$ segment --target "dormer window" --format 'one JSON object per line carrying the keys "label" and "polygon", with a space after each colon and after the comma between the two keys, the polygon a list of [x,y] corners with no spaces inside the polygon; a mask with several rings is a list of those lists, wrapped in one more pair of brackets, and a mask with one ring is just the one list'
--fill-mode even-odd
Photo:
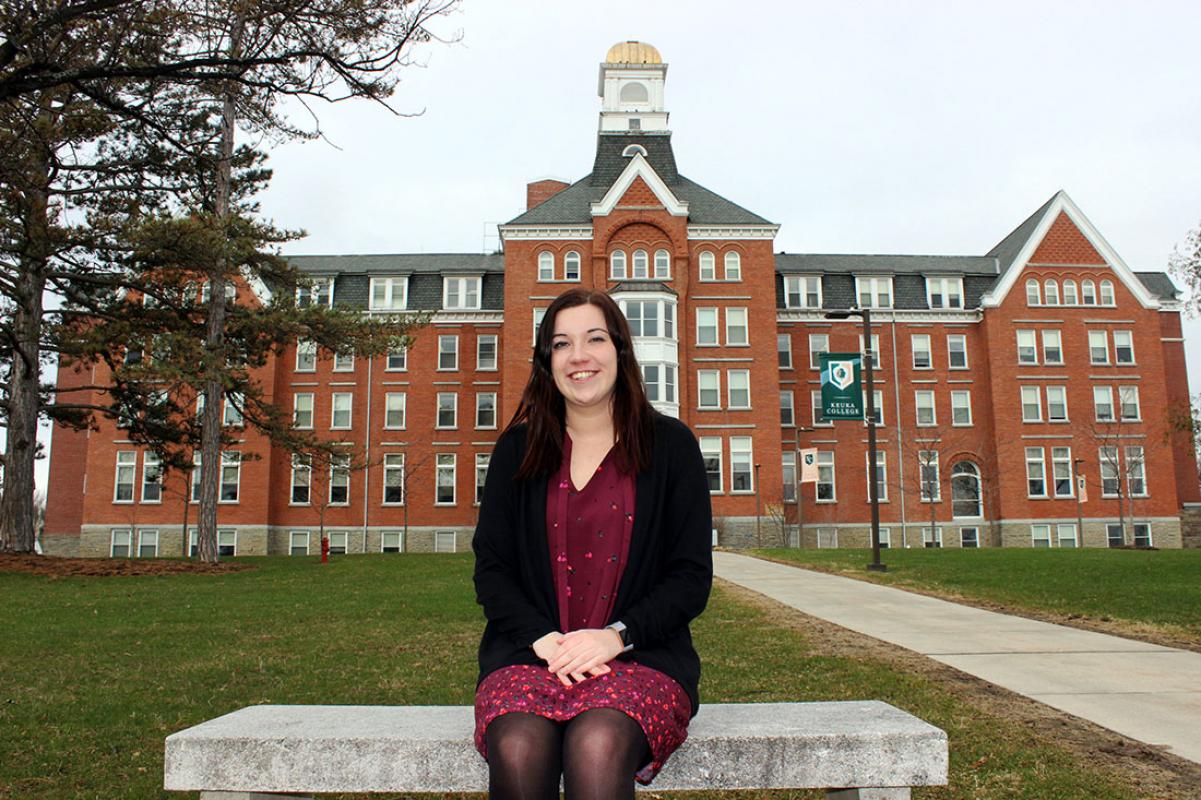
{"label": "dormer window", "polygon": [[311,282],[298,284],[296,290],[296,306],[302,308],[311,305],[332,307],[334,277],[327,278],[315,278]]}
{"label": "dormer window", "polygon": [[940,308],[963,308],[963,298],[962,279],[957,277],[927,277],[926,282],[929,308],[933,309]]}
{"label": "dormer window", "polygon": [[635,155],[641,155],[646,158],[648,154],[646,150],[643,146],[636,144],[631,144],[624,149],[622,155],[627,158],[633,157]]}
{"label": "dormer window", "polygon": [[786,308],[820,308],[822,304],[821,283],[821,276],[786,275],[784,279]]}
{"label": "dormer window", "polygon": [[892,279],[890,275],[883,277],[856,277],[856,294],[860,308],[892,308]]}
{"label": "dormer window", "polygon": [[407,306],[407,277],[371,277],[370,282],[370,295],[369,310],[375,311],[394,310],[404,310]]}
{"label": "dormer window", "polygon": [[446,276],[444,280],[444,292],[443,309],[448,310],[477,310],[481,308],[481,290],[482,278],[478,276],[463,277],[457,276]]}

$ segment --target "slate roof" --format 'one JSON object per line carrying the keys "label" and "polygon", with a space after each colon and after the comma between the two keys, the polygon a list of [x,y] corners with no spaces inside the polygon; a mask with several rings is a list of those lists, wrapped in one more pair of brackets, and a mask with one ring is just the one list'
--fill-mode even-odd
{"label": "slate roof", "polygon": [[986,255],[994,257],[998,260],[1000,273],[1006,272],[1013,264],[1022,248],[1027,242],[1053,202],[1058,198],[1062,191],[1054,195],[1036,211],[989,251]]}
{"label": "slate roof", "polygon": [[856,275],[892,275],[893,308],[905,310],[922,310],[928,308],[925,276],[943,274],[963,276],[964,308],[979,308],[981,296],[990,289],[998,278],[995,258],[984,256],[878,255],[801,254],[778,253],[775,257],[777,276],[777,308],[784,309],[784,274],[820,274],[822,278],[822,307],[826,309],[845,309],[857,305],[854,279]]}
{"label": "slate roof", "polygon": [[607,133],[598,135],[597,149],[592,172],[547,200],[506,223],[510,225],[565,224],[588,224],[592,223],[591,204],[601,200],[629,163],[629,158],[620,154],[631,144],[639,144],[647,151],[646,160],[678,199],[689,204],[689,222],[693,224],[768,225],[769,221],[679,174],[676,166],[669,133],[640,133]]}
{"label": "slate roof", "polygon": [[1181,292],[1167,273],[1159,272],[1142,271],[1134,273],[1148,290],[1162,300],[1179,300],[1182,296]]}
{"label": "slate roof", "polygon": [[302,272],[315,275],[335,275],[334,304],[339,307],[365,309],[369,306],[370,276],[408,275],[408,309],[413,310],[438,310],[442,308],[443,292],[443,276],[458,273],[483,273],[481,310],[502,311],[504,306],[503,254],[388,254],[384,255],[332,255],[288,256],[286,260]]}

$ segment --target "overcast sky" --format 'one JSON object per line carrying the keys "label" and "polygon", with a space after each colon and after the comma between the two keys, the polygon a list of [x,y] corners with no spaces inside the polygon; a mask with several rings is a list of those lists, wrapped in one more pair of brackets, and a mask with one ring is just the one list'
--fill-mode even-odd
{"label": "overcast sky", "polygon": [[[525,183],[545,176],[576,180],[591,170],[599,108],[597,69],[610,45],[633,38],[656,46],[669,66],[665,98],[681,173],[781,226],[775,249],[811,253],[983,254],[1057,191],[1064,188],[1134,270],[1160,270],[1201,217],[1201,2],[856,3],[663,1],[464,0],[462,9],[440,26],[446,36],[461,32],[459,43],[420,50],[424,68],[405,71],[393,106],[421,116],[400,117],[361,102],[315,107],[328,142],[292,143],[273,149],[274,182],[262,198],[263,213],[283,227],[306,229],[308,237],[285,248],[290,253],[480,252],[497,246],[495,226],[524,211]],[[1201,391],[1201,324],[1189,322],[1189,364],[1193,391]]]}

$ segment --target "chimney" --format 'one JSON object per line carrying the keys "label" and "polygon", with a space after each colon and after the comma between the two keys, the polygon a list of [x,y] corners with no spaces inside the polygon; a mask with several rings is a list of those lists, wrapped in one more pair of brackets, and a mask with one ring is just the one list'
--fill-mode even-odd
{"label": "chimney", "polygon": [[527,184],[527,211],[544,202],[559,192],[569,187],[569,183],[555,179],[543,179]]}

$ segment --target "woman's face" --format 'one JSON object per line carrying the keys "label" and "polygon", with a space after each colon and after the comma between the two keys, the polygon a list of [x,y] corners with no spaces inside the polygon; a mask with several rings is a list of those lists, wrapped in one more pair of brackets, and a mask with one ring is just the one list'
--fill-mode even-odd
{"label": "woman's face", "polygon": [[561,310],[555,317],[551,351],[552,374],[569,410],[582,410],[608,404],[612,397],[617,375],[617,354],[602,311],[594,305],[586,304]]}

